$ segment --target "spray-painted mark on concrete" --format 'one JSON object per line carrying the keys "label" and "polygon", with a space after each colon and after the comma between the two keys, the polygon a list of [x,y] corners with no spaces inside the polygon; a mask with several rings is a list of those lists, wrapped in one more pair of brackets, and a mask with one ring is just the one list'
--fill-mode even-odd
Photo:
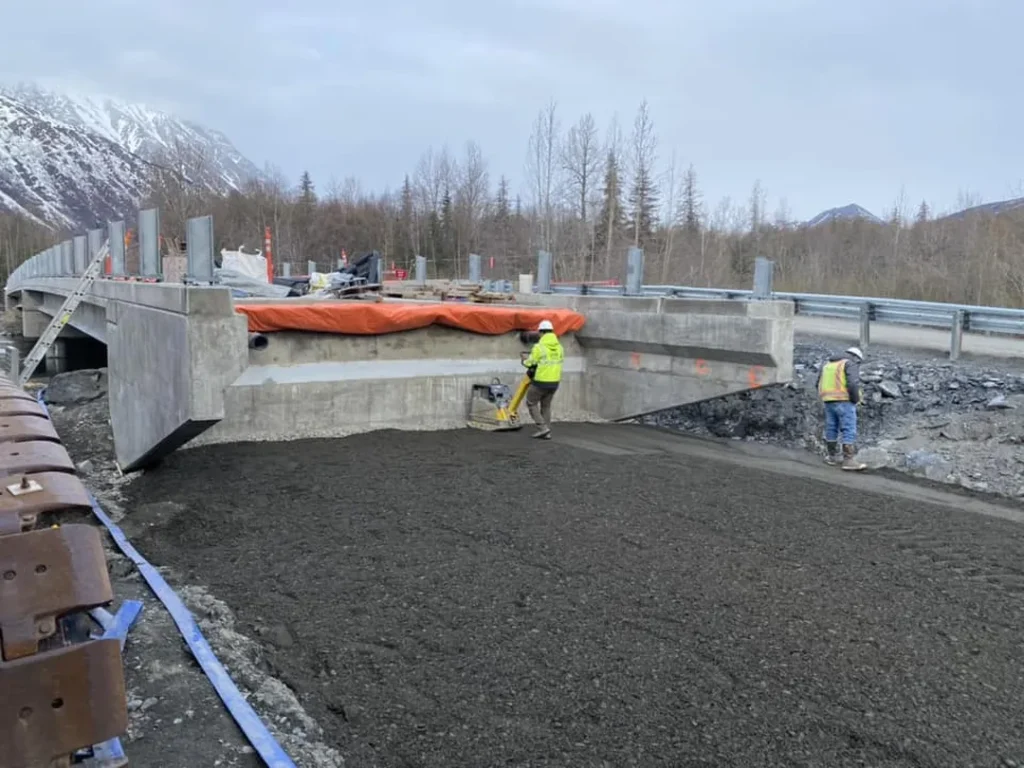
{"label": "spray-painted mark on concrete", "polygon": [[633,352],[630,356],[630,364],[635,370],[639,370],[641,366],[641,355],[637,352]]}
{"label": "spray-painted mark on concrete", "polygon": [[751,388],[760,388],[764,382],[764,374],[765,370],[763,366],[755,365],[750,368],[748,372],[748,383]]}
{"label": "spray-painted mark on concrete", "polygon": [[704,376],[709,375],[711,371],[710,366],[707,361],[702,359],[695,360],[695,370],[697,375]]}

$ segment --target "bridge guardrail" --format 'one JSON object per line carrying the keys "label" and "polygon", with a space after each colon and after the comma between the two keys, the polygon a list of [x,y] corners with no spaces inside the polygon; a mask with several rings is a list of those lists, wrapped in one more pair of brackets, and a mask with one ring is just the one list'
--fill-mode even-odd
{"label": "bridge guardrail", "polygon": [[[875,322],[950,330],[950,359],[959,358],[964,331],[1024,337],[1024,309],[1018,309],[886,298],[772,291],[773,262],[757,258],[754,290],[641,284],[644,257],[642,249],[630,248],[627,257],[626,285],[556,283],[551,280],[552,254],[538,251],[536,292],[568,295],[619,296],[623,295],[660,296],[697,299],[747,301],[770,298],[793,301],[796,314],[860,322],[860,343],[866,347],[870,340],[870,323]],[[11,273],[6,288],[7,292],[19,290],[26,280],[79,275],[103,234],[99,229],[86,235],[66,241],[30,258]],[[153,230],[139,242],[143,252],[139,276],[127,279],[159,279],[159,257],[156,251],[159,223],[158,211],[140,211],[140,221]],[[214,259],[211,239],[201,253],[189,252],[189,273],[207,273],[206,262]],[[114,248],[111,273],[102,277],[124,280],[126,276],[124,248]],[[123,221],[109,225],[111,231],[123,232]],[[477,273],[481,257],[476,257]],[[204,225],[209,217],[201,217]]]}
{"label": "bridge guardrail", "polygon": [[[1024,309],[1020,309],[873,297],[774,291],[770,295],[771,299],[793,301],[795,314],[860,322],[860,343],[866,347],[870,341],[870,322],[950,330],[950,357],[955,360],[960,356],[963,331],[1024,337]],[[551,285],[551,293],[565,295],[623,296],[634,295],[712,300],[758,301],[753,290],[661,285],[643,285],[637,294],[627,294],[622,287],[570,285]]]}

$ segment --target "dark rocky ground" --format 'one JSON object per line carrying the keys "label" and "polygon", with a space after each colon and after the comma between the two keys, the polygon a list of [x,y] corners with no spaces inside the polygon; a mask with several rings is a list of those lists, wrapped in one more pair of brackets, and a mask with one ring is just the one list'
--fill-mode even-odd
{"label": "dark rocky ground", "polygon": [[[103,505],[178,590],[241,688],[300,766],[646,766],[733,765],[1024,766],[1024,731],[1017,716],[1024,680],[1018,640],[1024,596],[1024,530],[1016,523],[966,512],[985,507],[970,497],[908,491],[882,496],[889,481],[827,469],[804,453],[807,466],[779,460],[780,448],[816,449],[821,431],[811,369],[830,347],[808,343],[797,350],[803,373],[793,387],[767,390],[680,410],[664,423],[732,438],[754,458],[728,461],[707,446],[635,427],[563,426],[550,444],[471,432],[370,434],[343,440],[205,447],[179,452],[154,472],[124,479],[114,465],[102,376],[82,371],[50,383],[56,426]],[[1019,410],[985,407],[1001,393],[1011,405],[1023,391],[1019,372],[872,350],[864,373],[882,368],[862,412],[863,446],[883,449],[888,466],[969,487],[995,477],[992,490],[1012,489]],[[146,607],[125,651],[132,716],[126,747],[135,766],[259,765],[169,620],[128,561],[110,550],[117,597],[143,599]]]}
{"label": "dark rocky ground", "polygon": [[289,686],[351,766],[1009,766],[1024,758],[1024,729],[1019,718],[1024,679],[1019,633],[1024,594],[1024,529],[1015,523],[942,507],[874,494],[867,478],[814,466],[827,483],[701,456],[699,445],[683,456],[674,447],[689,441],[636,427],[562,426],[553,442],[537,444],[522,434],[496,436],[469,431],[371,434],[340,440],[205,447],[178,453],[125,489],[126,521],[138,516],[137,544],[182,584],[201,584],[230,606],[244,635],[260,644],[269,670]]}
{"label": "dark rocky ground", "polygon": [[[1024,449],[1024,361],[961,361],[954,363],[931,354],[872,346],[862,367],[867,396],[858,413],[861,456],[872,468],[888,467],[983,492],[1024,498]],[[820,364],[833,352],[842,351],[844,344],[805,338],[795,345],[795,379],[790,385],[747,392],[646,417],[643,422],[695,434],[752,441],[822,452],[823,412],[816,396],[815,383]]]}
{"label": "dark rocky ground", "polygon": [[[129,636],[124,655],[129,702],[129,729],[122,741],[131,765],[141,768],[225,768],[263,765],[223,705],[207,678],[194,660],[169,614],[153,595],[133,564],[107,539],[107,554],[117,606],[126,599],[142,600],[144,608]],[[339,754],[319,741],[319,727],[308,717],[287,687],[267,672],[260,646],[235,631],[233,616],[228,608],[199,585],[176,585],[179,596],[186,602],[216,653],[287,750],[302,767],[335,768],[344,764]],[[48,384],[48,398],[52,419],[67,449],[78,463],[80,473],[103,507],[134,542],[150,506],[131,506],[133,515],[125,517],[122,492],[130,479],[122,476],[115,465],[104,372],[78,371],[54,377]]]}

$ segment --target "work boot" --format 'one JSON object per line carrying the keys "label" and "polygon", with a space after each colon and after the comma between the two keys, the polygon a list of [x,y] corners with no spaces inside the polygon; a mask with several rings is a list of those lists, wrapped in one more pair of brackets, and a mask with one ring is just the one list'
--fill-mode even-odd
{"label": "work boot", "polygon": [[858,471],[866,469],[867,465],[855,459],[855,446],[845,444],[842,446],[843,454],[842,470]]}
{"label": "work boot", "polygon": [[550,428],[546,426],[542,426],[535,432],[531,436],[532,438],[541,439],[550,439]]}
{"label": "work boot", "polygon": [[839,453],[839,448],[838,441],[825,441],[826,451],[826,455],[824,460],[826,464],[834,466],[836,464]]}

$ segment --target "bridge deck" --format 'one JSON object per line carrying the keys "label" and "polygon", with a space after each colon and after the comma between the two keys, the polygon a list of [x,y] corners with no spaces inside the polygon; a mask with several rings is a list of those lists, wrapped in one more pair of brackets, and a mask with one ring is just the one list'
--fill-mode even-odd
{"label": "bridge deck", "polygon": [[180,452],[130,486],[129,510],[144,502],[178,501],[181,511],[136,540],[144,553],[229,602],[244,627],[281,625],[296,643],[267,644],[269,661],[355,765],[481,766],[486,765],[794,765],[951,766],[1024,759],[1024,730],[1019,717],[1024,684],[1019,646],[1024,587],[1024,532],[1018,511],[874,476],[856,476],[778,455],[754,465],[743,447],[717,448],[642,428],[566,425],[551,442],[536,444],[523,433],[373,433],[343,440],[213,446]]}

